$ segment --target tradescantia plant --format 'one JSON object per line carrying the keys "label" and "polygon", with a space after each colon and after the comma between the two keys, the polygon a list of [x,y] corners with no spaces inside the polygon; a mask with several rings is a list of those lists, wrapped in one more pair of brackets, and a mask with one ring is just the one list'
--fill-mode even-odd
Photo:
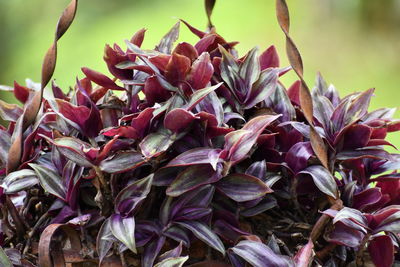
{"label": "tradescantia plant", "polygon": [[[257,47],[240,57],[234,48],[237,42],[229,42],[216,33],[210,19],[215,1],[205,1],[210,29],[205,33],[182,20],[175,25],[152,51],[141,48],[146,30],[139,30],[126,44],[126,50],[117,45],[106,46],[104,59],[113,78],[88,68],[82,68],[83,75],[67,93],[53,82],[46,88],[55,66],[57,42],[69,27],[75,15],[77,2],[73,0],[63,14],[57,27],[56,37],[45,58],[41,85],[28,81],[26,86],[15,83],[13,88],[2,86],[3,90],[11,90],[23,106],[0,101],[0,116],[10,124],[0,129],[0,200],[1,210],[0,233],[0,266],[158,266],[345,266],[349,265],[389,267],[399,261],[400,203],[400,155],[389,153],[384,147],[394,146],[385,140],[387,133],[400,130],[400,121],[391,119],[395,109],[367,110],[374,89],[341,98],[333,85],[328,85],[319,74],[313,89],[309,90],[304,80],[301,57],[289,33],[289,17],[285,0],[277,0],[278,21],[286,37],[290,67],[282,67],[274,45],[261,52]],[[181,23],[200,38],[194,45],[184,42],[175,45]],[[288,71],[295,71],[300,79],[287,88],[278,79]]]}

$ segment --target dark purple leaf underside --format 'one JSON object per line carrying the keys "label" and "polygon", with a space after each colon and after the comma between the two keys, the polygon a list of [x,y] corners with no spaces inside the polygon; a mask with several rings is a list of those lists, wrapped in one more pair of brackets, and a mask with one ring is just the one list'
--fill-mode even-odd
{"label": "dark purple leaf underside", "polygon": [[241,202],[253,200],[263,196],[267,193],[271,193],[272,191],[263,181],[256,177],[245,174],[235,173],[237,174],[231,174],[223,178],[216,184],[218,189],[230,198],[238,202]]}
{"label": "dark purple leaf underside", "polygon": [[139,203],[145,199],[150,191],[153,179],[153,174],[136,181],[131,184],[127,186],[119,192],[115,199],[115,211],[120,213],[129,215],[134,212]]}
{"label": "dark purple leaf underside", "polygon": [[318,165],[313,165],[308,167],[299,173],[303,174],[307,174],[311,176],[315,184],[318,188],[320,190],[327,195],[332,197],[336,199],[338,196],[338,190],[336,182],[334,178],[327,169],[322,166]]}
{"label": "dark purple leaf underside", "polygon": [[376,266],[389,267],[393,266],[394,258],[394,247],[392,241],[390,237],[386,235],[381,235],[383,236],[378,236],[371,240],[369,244],[368,249],[369,252],[373,262]]}
{"label": "dark purple leaf underside", "polygon": [[129,171],[134,169],[140,166],[145,163],[145,160],[142,154],[135,151],[121,151],[111,156],[110,157],[105,159],[100,162],[99,166],[102,171],[109,173],[120,173]]}
{"label": "dark purple leaf underside", "polygon": [[208,148],[195,148],[190,150],[189,150],[179,155],[168,163],[166,167],[187,166],[191,165],[204,164],[210,164],[215,169],[218,162],[222,162],[219,158],[220,149]]}
{"label": "dark purple leaf underside", "polygon": [[220,179],[220,174],[214,170],[211,166],[207,165],[197,165],[189,167],[180,173],[167,189],[166,192],[168,196],[176,197],[184,193],[195,189],[202,185],[214,183]]}

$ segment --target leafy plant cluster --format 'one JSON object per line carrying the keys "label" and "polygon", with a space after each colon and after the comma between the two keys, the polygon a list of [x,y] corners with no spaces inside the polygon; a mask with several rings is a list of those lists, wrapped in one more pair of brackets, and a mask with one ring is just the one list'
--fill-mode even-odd
{"label": "leafy plant cluster", "polygon": [[[293,68],[281,66],[274,45],[260,52],[257,47],[240,57],[234,47],[238,43],[227,41],[213,30],[203,32],[181,20],[170,30],[153,50],[144,50],[141,46],[146,30],[139,30],[126,44],[126,50],[117,45],[106,46],[104,59],[113,78],[88,68],[82,68],[83,75],[66,94],[53,81],[50,93],[37,98],[42,86],[29,81],[26,86],[15,83],[13,88],[1,87],[12,92],[24,107],[0,101],[0,116],[10,124],[0,129],[0,200],[1,210],[0,233],[0,262],[5,266],[61,266],[66,263],[108,266],[246,266],[307,266],[319,264],[326,266],[344,266],[351,263],[361,266],[391,266],[398,260],[400,221],[400,155],[387,152],[385,146],[394,146],[384,139],[388,133],[400,130],[400,121],[391,119],[395,109],[386,108],[367,111],[374,89],[341,98],[333,85],[328,85],[319,74],[310,96],[313,102],[305,104],[303,77],[286,88],[279,78]],[[184,42],[175,45],[181,22],[200,39],[194,45]],[[28,115],[36,98],[40,100],[40,107],[31,122]],[[321,157],[321,149],[326,155],[326,163]],[[209,17],[212,7],[207,4]],[[312,120],[307,119],[311,108]]]}

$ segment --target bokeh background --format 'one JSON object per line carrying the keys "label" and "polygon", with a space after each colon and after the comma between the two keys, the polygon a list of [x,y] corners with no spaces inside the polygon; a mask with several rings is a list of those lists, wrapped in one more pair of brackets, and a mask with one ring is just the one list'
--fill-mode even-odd
{"label": "bokeh background", "polygon": [[[343,95],[376,87],[376,95],[372,102],[371,109],[382,107],[400,107],[400,0],[288,0],[291,16],[291,34],[298,46],[304,60],[306,81],[311,85],[314,81],[316,73],[320,71],[328,82],[334,84]],[[59,43],[59,52],[56,70],[54,77],[59,85],[65,89],[74,84],[76,76],[83,77],[80,67],[85,66],[107,73],[107,69],[102,60],[104,44],[117,42],[122,45],[125,39],[129,39],[134,32],[143,27],[148,29],[143,47],[151,49],[179,18],[185,19],[198,28],[205,29],[206,23],[203,0],[80,0],[77,16],[71,28]],[[39,82],[42,59],[53,38],[55,26],[59,16],[70,0],[0,0],[0,84],[12,85],[14,80],[22,84],[27,77]],[[213,15],[213,21],[219,34],[231,41],[241,41],[237,48],[242,55],[256,44],[263,50],[273,43],[277,46],[283,64],[287,64],[284,46],[284,37],[276,21],[274,0],[218,0]],[[194,43],[197,39],[185,27],[181,27],[180,39]],[[389,140],[400,148],[400,134],[392,134]],[[287,84],[296,77],[292,73],[283,80]],[[3,94],[0,98],[5,99],[10,97]],[[395,116],[400,117],[398,110]]]}

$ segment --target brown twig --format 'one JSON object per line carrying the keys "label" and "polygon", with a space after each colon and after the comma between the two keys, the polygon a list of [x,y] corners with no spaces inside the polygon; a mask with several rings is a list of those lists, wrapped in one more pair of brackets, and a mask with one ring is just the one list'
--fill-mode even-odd
{"label": "brown twig", "polygon": [[356,255],[356,266],[364,266],[364,252],[367,247],[368,246],[366,246],[369,240],[370,236],[370,234],[366,234],[362,240]]}
{"label": "brown twig", "polygon": [[30,247],[31,241],[32,243],[32,238],[36,232],[37,230],[42,224],[50,215],[47,211],[46,213],[45,213],[41,216],[34,226],[28,234],[28,238],[23,251],[23,255],[27,254]]}
{"label": "brown twig", "polygon": [[316,252],[316,257],[322,261],[337,247],[337,244],[333,243],[329,243],[329,244],[324,247],[324,248],[319,251]]}
{"label": "brown twig", "polygon": [[[331,217],[325,214],[322,214],[322,215],[318,220],[314,226],[311,232],[310,237],[314,244],[316,241],[323,232],[325,228],[325,227],[329,222],[331,218]],[[343,205],[343,202],[339,199],[337,199],[334,204],[329,209],[338,210],[342,209]]]}

